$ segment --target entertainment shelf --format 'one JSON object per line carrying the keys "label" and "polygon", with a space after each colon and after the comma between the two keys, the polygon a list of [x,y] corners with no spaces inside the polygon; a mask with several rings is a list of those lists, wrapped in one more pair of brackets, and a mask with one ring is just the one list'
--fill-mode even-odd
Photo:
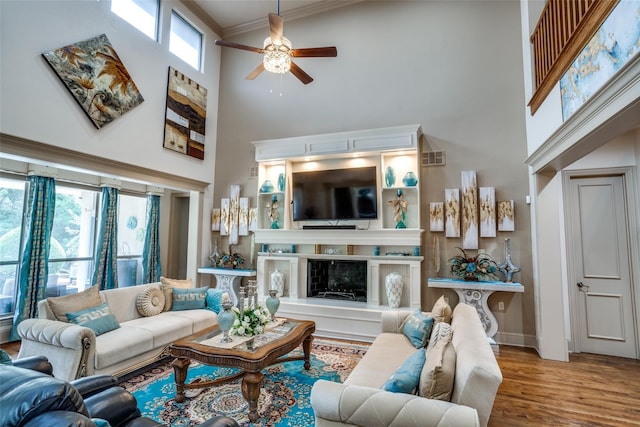
{"label": "entertainment shelf", "polygon": [[[420,226],[420,173],[418,159],[422,131],[419,125],[395,127],[253,142],[256,150],[255,159],[259,163],[257,205],[257,219],[258,229],[254,231],[255,241],[259,248],[256,270],[259,294],[267,296],[271,274],[277,269],[285,275],[285,287],[278,315],[315,320],[317,335],[371,341],[380,332],[381,312],[389,310],[385,288],[385,276],[392,272],[399,272],[404,278],[401,308],[420,308],[421,301],[422,230]],[[377,219],[294,221],[292,177],[295,172],[346,169],[375,166],[376,182]],[[366,302],[335,299],[311,298],[307,296],[308,260],[366,261]],[[407,201],[407,208],[404,223],[407,228],[396,228],[393,209],[388,203],[400,195]],[[396,176],[396,183],[386,183],[385,170],[392,168]],[[403,177],[410,171],[419,179],[416,183],[403,184]],[[261,185],[268,179],[274,186]]]}

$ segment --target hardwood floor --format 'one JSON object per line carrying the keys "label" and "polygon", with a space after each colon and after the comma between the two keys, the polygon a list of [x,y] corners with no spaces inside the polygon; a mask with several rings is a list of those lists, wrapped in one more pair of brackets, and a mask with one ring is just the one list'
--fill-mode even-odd
{"label": "hardwood floor", "polygon": [[534,350],[514,347],[501,346],[497,357],[503,376],[503,382],[498,391],[489,423],[491,427],[544,426],[640,426],[640,360],[627,359],[583,353],[570,355],[570,362],[558,362],[541,359]]}
{"label": "hardwood floor", "polygon": [[[534,350],[515,347],[501,346],[497,357],[503,376],[503,382],[498,391],[489,423],[489,427],[550,426],[564,426],[613,427],[640,426],[640,360],[627,359],[588,354],[574,354],[570,356],[570,362],[559,362],[541,359]],[[14,358],[17,354],[20,346],[16,343],[0,345]]]}

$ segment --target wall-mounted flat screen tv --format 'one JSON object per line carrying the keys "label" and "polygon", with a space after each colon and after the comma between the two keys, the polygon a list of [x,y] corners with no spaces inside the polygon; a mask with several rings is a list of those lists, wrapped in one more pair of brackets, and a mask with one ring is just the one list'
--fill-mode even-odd
{"label": "wall-mounted flat screen tv", "polygon": [[352,220],[377,219],[377,192],[376,181],[377,175],[376,166],[367,167],[295,172],[292,175],[293,201],[293,221],[319,220]]}

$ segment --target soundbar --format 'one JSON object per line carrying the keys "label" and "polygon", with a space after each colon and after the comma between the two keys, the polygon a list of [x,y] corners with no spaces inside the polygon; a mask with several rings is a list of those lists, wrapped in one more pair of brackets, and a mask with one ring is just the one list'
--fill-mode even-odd
{"label": "soundbar", "polygon": [[303,225],[303,230],[355,230],[357,226],[353,225]]}

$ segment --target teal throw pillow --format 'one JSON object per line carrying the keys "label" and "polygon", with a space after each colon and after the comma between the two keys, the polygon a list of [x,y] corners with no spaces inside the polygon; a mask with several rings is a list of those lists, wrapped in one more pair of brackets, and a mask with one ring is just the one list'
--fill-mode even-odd
{"label": "teal throw pillow", "polygon": [[417,388],[419,383],[421,373],[426,360],[426,352],[424,349],[420,348],[405,360],[402,364],[391,376],[385,383],[382,388],[384,390],[394,392],[413,394]]}
{"label": "teal throw pillow", "polygon": [[223,307],[221,305],[222,301],[222,294],[226,292],[223,289],[211,288],[206,291],[206,308],[215,312],[215,313],[219,313]]}
{"label": "teal throw pillow", "polygon": [[414,347],[419,348],[426,346],[430,336],[434,321],[433,317],[426,316],[418,309],[417,309],[406,318],[402,326],[402,332],[410,341]]}
{"label": "teal throw pillow", "polygon": [[110,423],[107,420],[99,418],[91,418],[91,421],[98,427],[112,427]]}
{"label": "teal throw pillow", "polygon": [[209,288],[188,288],[187,289],[173,288],[173,293],[172,311],[178,311],[196,309],[204,309],[206,305],[206,295]]}
{"label": "teal throw pillow", "polygon": [[65,314],[69,322],[87,327],[93,330],[96,336],[98,336],[105,333],[119,328],[120,326],[117,320],[107,304],[105,303],[98,306],[82,310]]}
{"label": "teal throw pillow", "polygon": [[0,349],[0,364],[5,365],[13,365],[13,362],[11,358],[8,353],[4,350]]}

